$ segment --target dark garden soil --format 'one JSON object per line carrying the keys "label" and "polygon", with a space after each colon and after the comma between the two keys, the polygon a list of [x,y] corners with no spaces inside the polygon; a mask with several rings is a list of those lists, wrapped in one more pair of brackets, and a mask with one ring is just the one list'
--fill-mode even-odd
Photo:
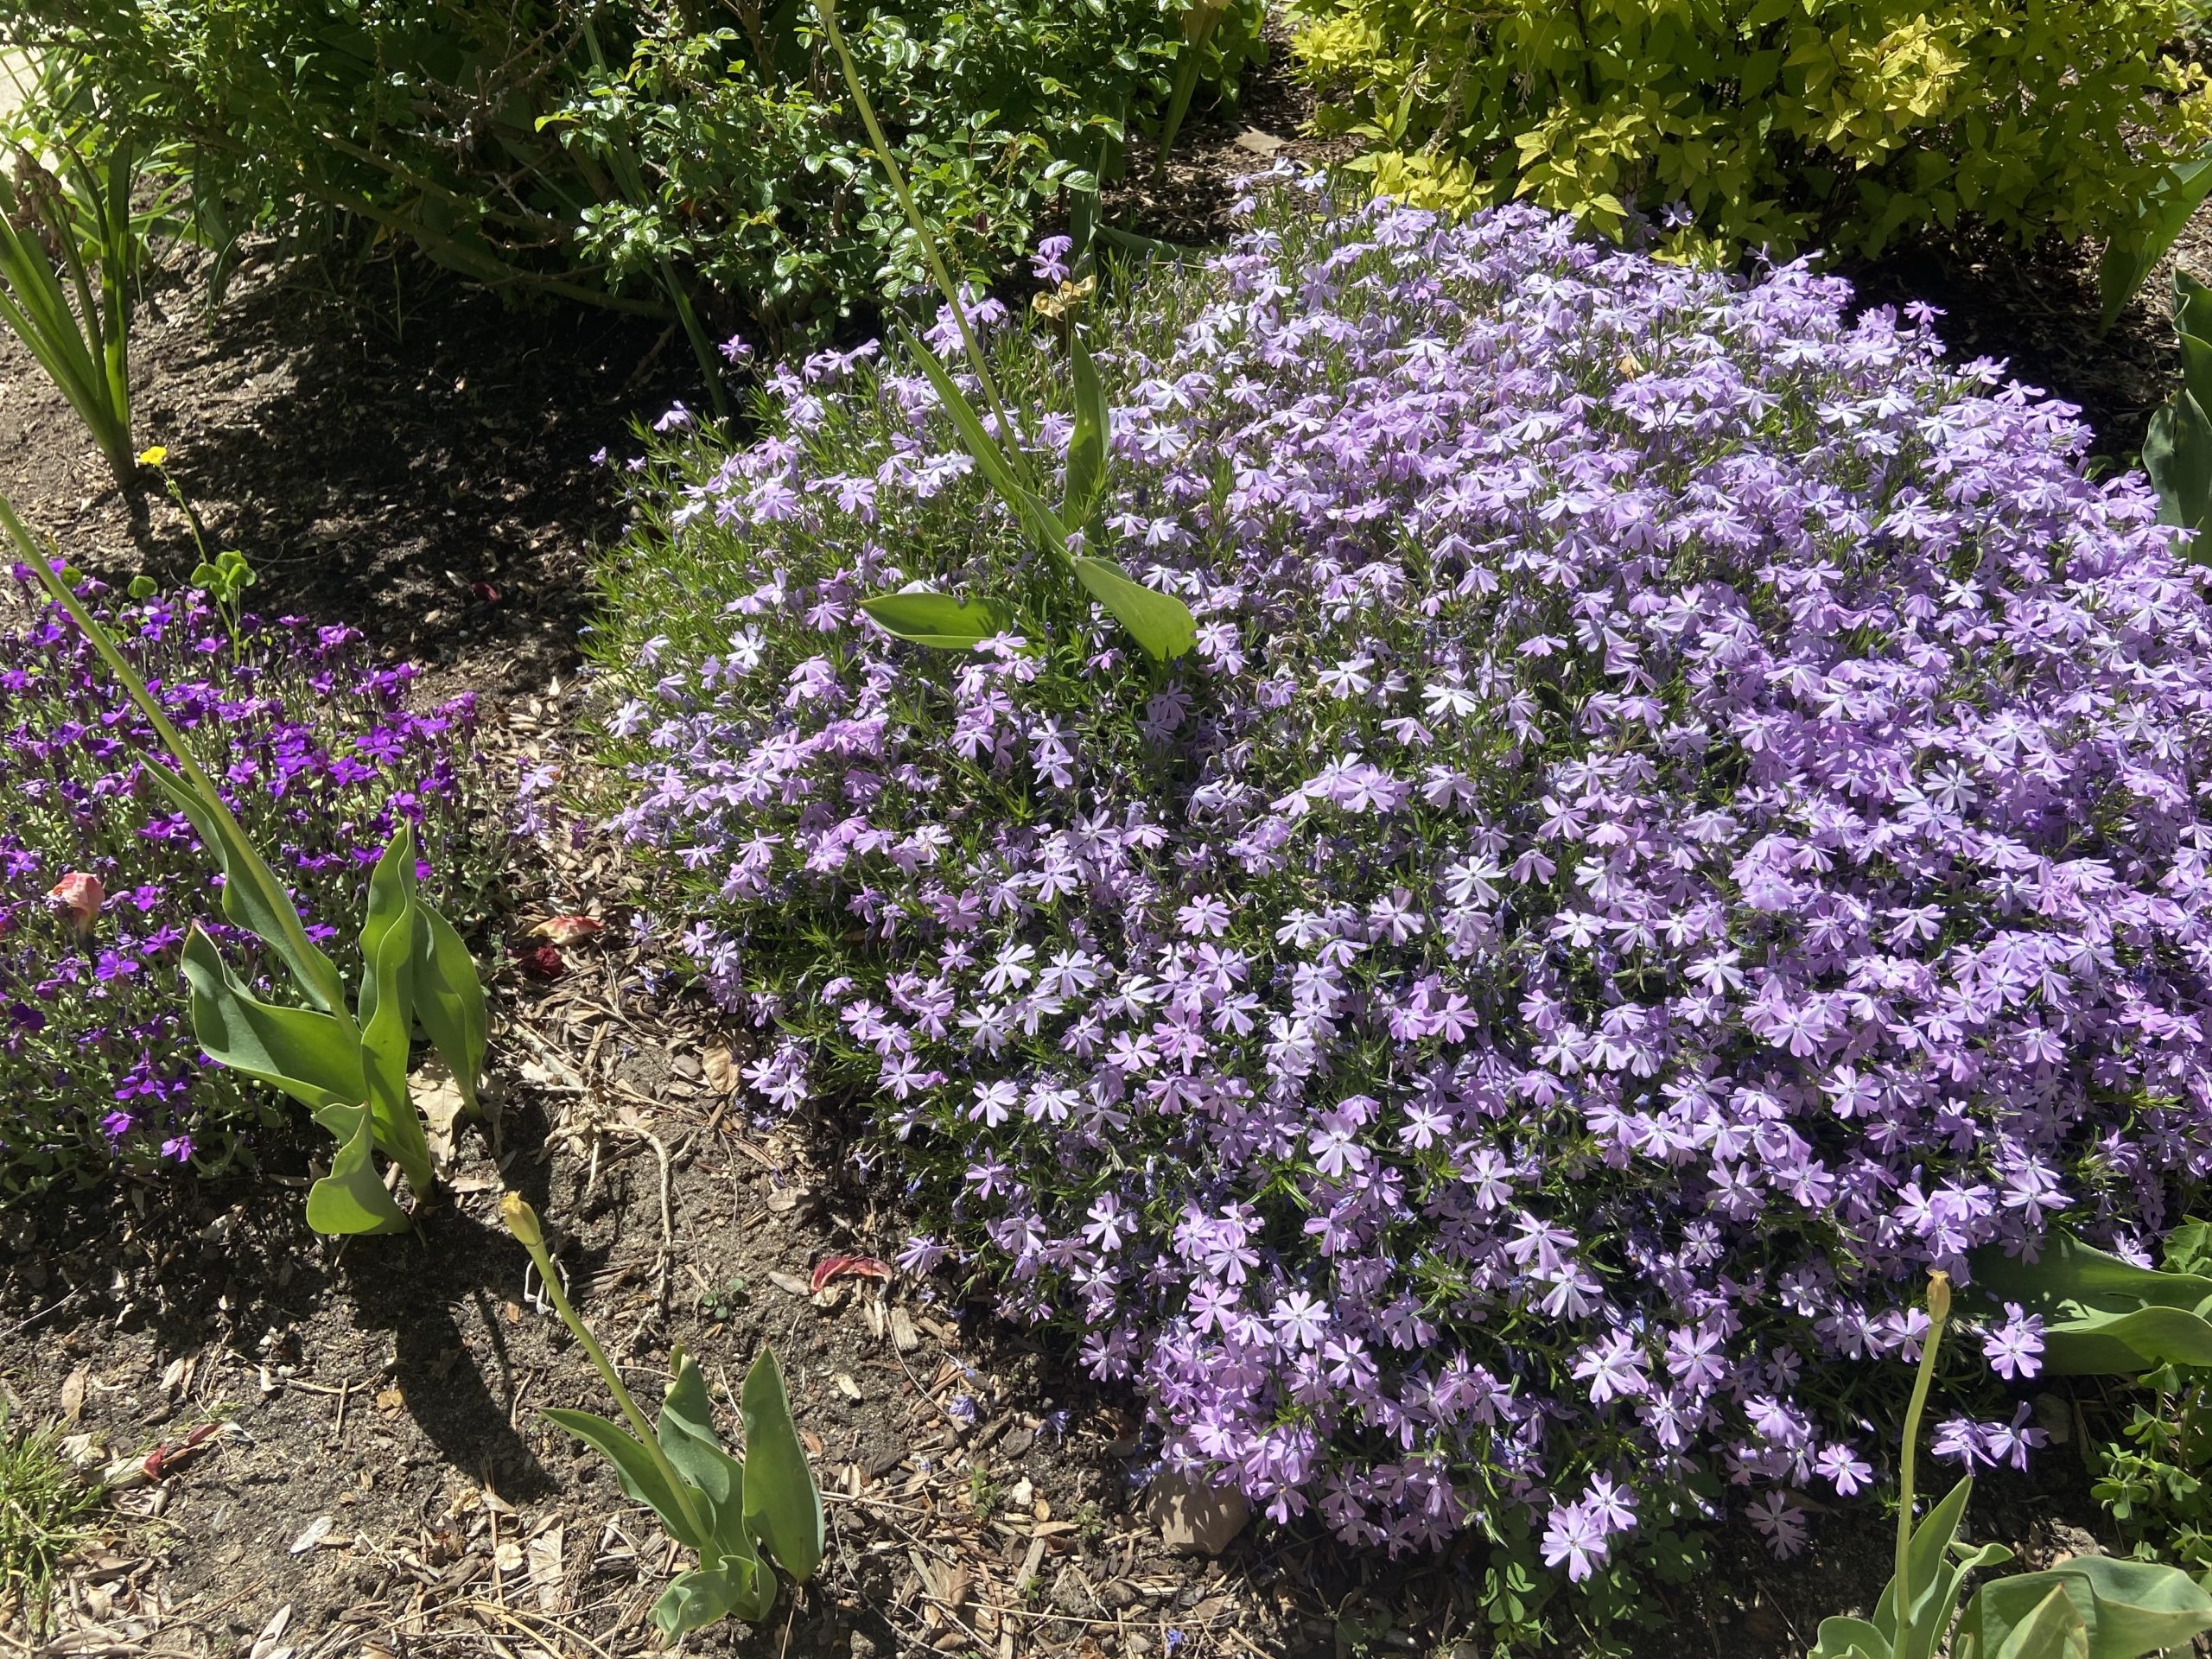
{"label": "dark garden soil", "polygon": [[[537,1415],[548,1404],[609,1408],[595,1374],[545,1310],[493,1210],[501,1184],[520,1187],[549,1219],[575,1298],[646,1398],[681,1343],[723,1395],[765,1341],[783,1357],[836,1533],[823,1575],[759,1628],[694,1637],[690,1651],[869,1659],[932,1652],[1099,1659],[1480,1650],[1481,1548],[1408,1564],[1348,1556],[1311,1528],[1247,1528],[1218,1559],[1171,1553],[1148,1513],[1136,1402],[1090,1387],[1068,1359],[905,1277],[809,1279],[829,1257],[895,1250],[901,1217],[849,1167],[850,1125],[828,1119],[760,1126],[731,1089],[745,1041],[682,1000],[645,999],[620,925],[636,893],[619,855],[593,844],[523,858],[510,915],[481,954],[500,956],[544,916],[584,911],[616,923],[550,981],[503,969],[494,983],[498,1123],[462,1136],[446,1199],[410,1238],[330,1243],[303,1228],[304,1149],[264,1179],[115,1194],[0,1216],[0,1397],[119,1482],[112,1517],[67,1573],[46,1631],[0,1608],[0,1653],[280,1659],[461,1654],[598,1659],[651,1650],[650,1602],[668,1575],[668,1548],[594,1459]],[[137,332],[142,442],[160,443],[213,548],[239,547],[262,572],[255,607],[356,624],[383,647],[434,665],[437,690],[478,690],[500,766],[538,760],[563,718],[589,606],[587,552],[620,528],[610,474],[588,457],[693,388],[688,352],[657,325],[602,314],[511,306],[405,264],[343,272],[298,262],[248,269],[212,318],[184,273],[157,287]],[[2107,451],[2130,451],[2168,381],[2162,275],[2109,340],[2094,339],[2094,288],[2078,257],[1901,254],[1855,275],[1869,303],[1923,296],[1949,308],[1946,337],[2084,405]],[[10,340],[0,344],[0,493],[87,570],[178,580],[196,558],[185,517],[158,489],[120,498],[62,402]],[[1823,1613],[1866,1605],[1888,1571],[1889,1535],[1877,1514],[1824,1518],[1808,1559],[1780,1565],[1738,1531],[1719,1540],[1710,1572],[1671,1591],[1641,1654],[1760,1656],[1802,1651]],[[1273,70],[1232,115],[1196,117],[1164,185],[1139,174],[1118,195],[1119,222],[1185,242],[1221,236],[1234,176],[1282,156],[1317,159],[1296,86]],[[1974,1523],[2037,1561],[2091,1546],[2086,1478],[2063,1449],[2028,1484],[1991,1482]],[[2212,275],[2212,232],[2202,220],[2183,252]]]}

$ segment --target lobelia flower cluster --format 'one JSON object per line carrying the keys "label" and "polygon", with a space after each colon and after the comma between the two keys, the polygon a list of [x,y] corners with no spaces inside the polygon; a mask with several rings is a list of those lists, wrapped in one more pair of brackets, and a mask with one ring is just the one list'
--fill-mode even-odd
{"label": "lobelia flower cluster", "polygon": [[[34,619],[0,638],[0,784],[11,804],[0,840],[0,1198],[91,1183],[121,1167],[154,1173],[187,1165],[208,1173],[252,1156],[270,1129],[305,1117],[274,1092],[205,1061],[192,1034],[177,955],[192,921],[207,928],[242,975],[260,978],[259,944],[221,918],[219,880],[190,823],[142,784],[137,757],[148,752],[149,731],[67,618],[41,604]],[[205,764],[272,868],[291,883],[311,933],[344,963],[367,872],[403,814],[417,827],[425,873],[448,893],[471,876],[474,699],[412,709],[413,667],[374,665],[353,629],[248,620],[235,646],[217,613],[188,591],[100,611]],[[36,581],[20,566],[14,573],[36,601]]]}
{"label": "lobelia flower cluster", "polygon": [[[748,1081],[770,1103],[866,1099],[934,1233],[912,1241],[907,1266],[965,1265],[1011,1319],[1071,1327],[1090,1371],[1141,1389],[1172,1460],[1236,1485],[1277,1517],[1313,1507],[1346,1539],[1418,1548],[1480,1522],[1577,1580],[1614,1571],[1671,1517],[1745,1512],[1782,1554],[1803,1541],[1807,1509],[1870,1487],[1926,1318],[1910,1306],[1931,1266],[1966,1279],[1977,1246],[2025,1250],[2056,1220],[2135,1249],[2212,1165],[2209,612],[2140,479],[2089,480],[2075,410],[1942,353],[1927,310],[1848,316],[1846,285],[1792,264],[1747,283],[1578,241],[1566,221],[1518,207],[1451,222],[1278,181],[1256,196],[1255,229],[1202,270],[1156,271],[1092,332],[1114,405],[1108,552],[1191,604],[1197,651],[1159,669],[1102,618],[1038,611],[1052,593],[912,365],[868,348],[775,372],[766,437],[734,453],[658,446],[602,640],[607,740],[631,779],[614,823],[674,895],[658,925],[716,996],[765,1029]],[[889,640],[855,602],[914,579],[1032,604],[1021,631],[955,658]],[[1963,1464],[2023,1461],[2041,1435],[1977,1362],[1939,1448]],[[1065,448],[1064,367],[1050,340],[1001,334],[995,350],[1040,457]],[[1985,1333],[2003,1377],[2035,1374],[2040,1326],[2016,1312]]]}

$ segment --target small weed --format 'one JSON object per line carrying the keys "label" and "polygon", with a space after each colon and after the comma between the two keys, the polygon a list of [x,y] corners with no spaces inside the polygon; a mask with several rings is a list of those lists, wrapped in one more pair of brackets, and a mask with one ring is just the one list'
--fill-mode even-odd
{"label": "small weed", "polygon": [[978,1466],[969,1470],[969,1491],[971,1507],[979,1517],[988,1519],[998,1510],[1003,1496],[999,1482],[987,1469]]}
{"label": "small weed", "polygon": [[732,1321],[749,1295],[743,1276],[733,1275],[721,1289],[709,1289],[702,1294],[700,1306],[706,1318],[715,1324]]}
{"label": "small weed", "polygon": [[22,1609],[34,1624],[41,1622],[55,1567],[86,1534],[88,1519],[102,1503],[102,1493],[83,1481],[55,1448],[52,1434],[10,1427],[4,1404],[0,1404],[0,1606]]}
{"label": "small weed", "polygon": [[1104,1516],[1096,1501],[1085,1500],[1078,1507],[1074,1516],[1080,1536],[1086,1544],[1096,1546],[1105,1537],[1106,1529]]}

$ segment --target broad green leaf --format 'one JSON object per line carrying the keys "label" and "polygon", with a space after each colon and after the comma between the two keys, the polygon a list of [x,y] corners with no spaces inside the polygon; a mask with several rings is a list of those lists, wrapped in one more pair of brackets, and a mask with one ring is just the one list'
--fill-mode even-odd
{"label": "broad green leaf", "polygon": [[1014,461],[985,428],[980,416],[935,353],[902,323],[900,336],[936,392],[967,450],[1002,502],[1044,550],[1065,557],[1068,532],[1058,517],[1029,489]]}
{"label": "broad green leaf", "polygon": [[746,1431],[747,1478],[745,1509],[747,1523],[786,1573],[798,1582],[805,1582],[819,1567],[824,1552],[824,1517],[818,1491],[792,1420],[780,1368],[772,1351],[765,1348],[749,1370],[741,1389],[741,1406]]}
{"label": "broad green leaf", "polygon": [[312,1230],[327,1236],[398,1233],[407,1230],[411,1224],[378,1175],[372,1160],[373,1136],[369,1109],[365,1105],[333,1103],[316,1111],[316,1121],[340,1141],[328,1174],[312,1185],[307,1203],[306,1217]]}
{"label": "broad green leaf", "polygon": [[1954,1542],[1951,1550],[1943,1555],[1932,1580],[1925,1584],[1916,1575],[1914,1624],[1910,1636],[1895,1643],[1896,1659],[1931,1659],[1955,1622],[1960,1594],[1969,1574],[1981,1568],[2011,1560],[2013,1553],[2005,1546],[1992,1544],[1972,1548]]}
{"label": "broad green leaf", "polygon": [[2212,188],[2212,158],[2197,156],[2172,162],[2138,207],[2137,225],[2111,240],[2100,263],[2101,333],[2108,332]]}
{"label": "broad green leaf", "polygon": [[1893,1659],[1889,1638],[1873,1624],[1858,1618],[1838,1615],[1824,1618],[1819,1626],[1816,1643],[1807,1659]]}
{"label": "broad green leaf", "polygon": [[745,1467],[724,1450],[712,1422],[712,1409],[697,1363],[679,1351],[676,1357],[676,1371],[656,1421],[657,1438],[678,1474],[700,1491],[716,1509],[741,1509],[745,1477]]}
{"label": "broad green leaf", "polygon": [[912,643],[940,649],[969,650],[981,641],[1007,631],[1008,620],[998,607],[983,598],[962,601],[945,594],[930,592],[905,592],[872,597],[861,601],[861,608],[893,635]]}
{"label": "broad green leaf", "polygon": [[630,1497],[652,1508],[672,1538],[696,1550],[709,1548],[711,1541],[697,1533],[663,1476],[659,1465],[640,1440],[617,1423],[587,1411],[548,1408],[543,1414],[600,1451],[614,1465],[621,1488]]}
{"label": "broad green leaf", "polygon": [[206,850],[218,861],[224,876],[222,909],[228,918],[255,934],[286,961],[303,995],[325,1013],[338,1014],[344,1007],[343,984],[333,963],[304,934],[288,893],[256,852],[232,830],[222,815],[213,811],[181,778],[149,757],[141,763],[158,789],[190,819]]}
{"label": "broad green leaf", "polygon": [[1110,410],[1095,362],[1078,338],[1069,340],[1074,396],[1074,425],[1066,454],[1065,491],[1060,519],[1066,527],[1076,528],[1088,524],[1104,486],[1109,459]]}
{"label": "broad green leaf", "polygon": [[1962,1643],[1970,1642],[1977,1659],[1996,1659],[2015,1628],[2027,1623],[2054,1588],[2063,1591],[2086,1634],[2082,1651],[2090,1659],[2133,1659],[2168,1648],[2187,1648],[2199,1632],[2212,1629],[2212,1597],[2179,1569],[2158,1564],[2106,1557],[2077,1557],[2048,1571],[1994,1580],[1975,1595],[1960,1630]]}
{"label": "broad green leaf", "polygon": [[657,1600],[652,1612],[656,1626],[664,1643],[674,1643],[679,1637],[733,1615],[748,1624],[766,1617],[773,1604],[773,1586],[757,1559],[726,1558],[710,1567],[703,1565],[677,1576]]}
{"label": "broad green leaf", "polygon": [[218,1063],[274,1085],[312,1108],[363,1104],[368,1095],[359,1037],[350,1020],[335,1014],[276,1006],[256,1000],[231,972],[212,940],[196,924],[188,931],[181,955],[181,969],[188,984],[194,1034],[204,1052]]}
{"label": "broad green leaf", "polygon": [[488,1020],[486,1001],[475,961],[458,933],[436,910],[417,899],[412,978],[415,1014],[424,1033],[447,1065],[471,1114],[480,1111],[479,1088],[488,1044]]}
{"label": "broad green leaf", "polygon": [[378,1147],[401,1166],[420,1198],[429,1194],[435,1179],[426,1139],[408,1086],[408,1057],[413,1027],[410,966],[415,950],[415,856],[411,831],[403,821],[371,872],[366,918],[359,938],[365,970],[358,1005],[361,1046]]}
{"label": "broad green leaf", "polygon": [[1974,1255],[1974,1285],[1990,1303],[2017,1302],[2045,1322],[2043,1370],[2053,1375],[2133,1374],[2163,1363],[2212,1363],[2212,1277],[2143,1268],[2084,1243],[2069,1234],[2056,1231],[2046,1238],[2039,1260],[2031,1264],[1989,1246]]}
{"label": "broad green leaf", "polygon": [[[1962,1478],[1912,1529],[1908,1555],[1913,1592],[1909,1614],[1913,1634],[1924,1633],[1934,1615],[1939,1599],[1942,1599],[1944,1624],[1948,1625],[1949,1595],[1955,1592],[1955,1581],[1947,1584],[1945,1568],[1972,1490],[1972,1478]],[[1896,1583],[1894,1578],[1885,1587],[1872,1621],[1901,1658],[1914,1643],[1900,1636],[1897,1627]]]}
{"label": "broad green leaf", "polygon": [[1171,660],[1187,652],[1195,643],[1195,620],[1181,600],[1137,583],[1109,561],[1084,555],[1072,560],[1073,573],[1083,586],[1122,624],[1147,653],[1158,660]]}
{"label": "broad green leaf", "polygon": [[2088,1659],[2089,1652],[2087,1626],[2063,1586],[2054,1586],[2031,1611],[2027,1618],[2006,1632],[1987,1659]]}

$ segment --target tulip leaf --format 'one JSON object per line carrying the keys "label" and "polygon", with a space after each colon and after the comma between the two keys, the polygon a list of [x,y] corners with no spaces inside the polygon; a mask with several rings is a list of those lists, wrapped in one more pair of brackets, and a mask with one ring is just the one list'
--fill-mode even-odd
{"label": "tulip leaf", "polygon": [[772,1352],[764,1349],[749,1370],[741,1389],[741,1408],[746,1430],[747,1478],[745,1508],[747,1523],[786,1573],[803,1584],[817,1571],[823,1556],[825,1524],[819,1493],[792,1420],[783,1376]]}
{"label": "tulip leaf", "polygon": [[488,1020],[486,1001],[475,962],[460,935],[437,911],[418,899],[416,906],[415,943],[412,976],[415,1015],[423,1032],[451,1071],[466,1107],[473,1115],[480,1110],[479,1089],[488,1045]]}
{"label": "tulip leaf", "polygon": [[548,1408],[543,1414],[603,1453],[613,1465],[625,1494],[652,1509],[670,1534],[680,1543],[699,1551],[711,1548],[711,1540],[697,1534],[649,1450],[632,1433],[607,1419],[586,1411]]}
{"label": "tulip leaf", "polygon": [[1876,1625],[1859,1618],[1838,1615],[1824,1618],[1818,1628],[1817,1639],[1807,1659],[1893,1659],[1890,1641]]}
{"label": "tulip leaf", "polygon": [[[2164,1565],[2100,1556],[2075,1557],[2050,1570],[1992,1581],[1978,1592],[1960,1628],[1961,1645],[1980,1659],[2017,1655],[2018,1659],[2044,1659],[2045,1655],[2080,1653],[2090,1659],[2133,1659],[2168,1648],[2187,1648],[2198,1633],[2212,1629],[2212,1598],[2183,1572]],[[2079,1646],[2050,1648],[2013,1647],[2012,1636],[2040,1614],[2044,1630],[2079,1628],[2082,1634]],[[2052,1591],[2060,1591],[2072,1605],[2073,1625],[2041,1610]]]}
{"label": "tulip leaf", "polygon": [[2162,1363],[2212,1364],[2212,1276],[2141,1267],[2087,1244],[2069,1234],[2056,1231],[2045,1239],[2039,1259],[2032,1264],[1987,1247],[1974,1257],[1974,1284],[1993,1304],[2016,1302],[2044,1321],[2043,1370],[2052,1375],[2133,1374]]}
{"label": "tulip leaf", "polygon": [[358,1007],[361,1046],[378,1147],[401,1166],[419,1197],[429,1194],[434,1181],[432,1164],[422,1124],[407,1085],[408,1061],[413,1020],[410,969],[416,933],[414,849],[411,831],[403,821],[372,869],[360,945],[365,966]]}
{"label": "tulip leaf", "polygon": [[1083,587],[1127,629],[1147,653],[1158,660],[1171,660],[1187,652],[1195,642],[1195,620],[1186,606],[1179,599],[1138,583],[1111,562],[1087,555],[1072,559],[1073,572]]}
{"label": "tulip leaf", "polygon": [[1914,1592],[1909,1615],[1910,1629],[1902,1637],[1897,1629],[1897,1586],[1894,1578],[1885,1586],[1872,1621],[1900,1659],[1915,1653],[1922,1659],[1936,1634],[1948,1627],[1958,1587],[1957,1575],[1948,1571],[1948,1558],[1970,1497],[1973,1481],[1963,1478],[1912,1529],[1907,1556]]}
{"label": "tulip leaf", "polygon": [[181,969],[190,988],[190,1006],[195,1038],[211,1059],[277,1087],[313,1109],[363,1103],[368,1096],[359,1036],[350,1020],[340,1015],[268,1004],[252,996],[230,970],[212,940],[196,924],[189,930],[181,955]]}
{"label": "tulip leaf", "polygon": [[2172,162],[2138,207],[2138,222],[2131,230],[2113,237],[2100,262],[2101,333],[2107,333],[2212,188],[2212,157],[2201,156]]}
{"label": "tulip leaf", "polygon": [[756,1558],[726,1557],[711,1566],[702,1564],[674,1579],[655,1603],[652,1618],[664,1642],[673,1643],[677,1638],[732,1615],[751,1624],[765,1617],[772,1606],[773,1591]]}
{"label": "tulip leaf", "polygon": [[658,1441],[677,1473],[704,1495],[715,1510],[742,1513],[745,1467],[724,1450],[712,1422],[712,1411],[702,1375],[695,1361],[679,1351],[676,1357],[676,1371],[655,1425]]}
{"label": "tulip leaf", "polygon": [[205,849],[219,861],[224,878],[221,902],[225,916],[259,938],[286,962],[303,995],[326,1014],[338,1014],[344,1007],[344,988],[334,964],[306,935],[288,892],[256,852],[237,834],[225,815],[213,810],[181,777],[149,756],[140,763],[155,785],[193,824]]}
{"label": "tulip leaf", "polygon": [[874,596],[861,601],[861,608],[889,632],[911,643],[939,649],[969,650],[982,641],[1007,631],[1007,620],[1003,612],[989,601],[978,598],[964,601],[935,592],[913,591]]}
{"label": "tulip leaf", "polygon": [[377,1174],[372,1160],[373,1133],[370,1109],[365,1104],[333,1103],[315,1111],[316,1121],[339,1140],[329,1173],[315,1183],[309,1192],[305,1216],[312,1230],[327,1236],[398,1233],[408,1230],[411,1223]]}

